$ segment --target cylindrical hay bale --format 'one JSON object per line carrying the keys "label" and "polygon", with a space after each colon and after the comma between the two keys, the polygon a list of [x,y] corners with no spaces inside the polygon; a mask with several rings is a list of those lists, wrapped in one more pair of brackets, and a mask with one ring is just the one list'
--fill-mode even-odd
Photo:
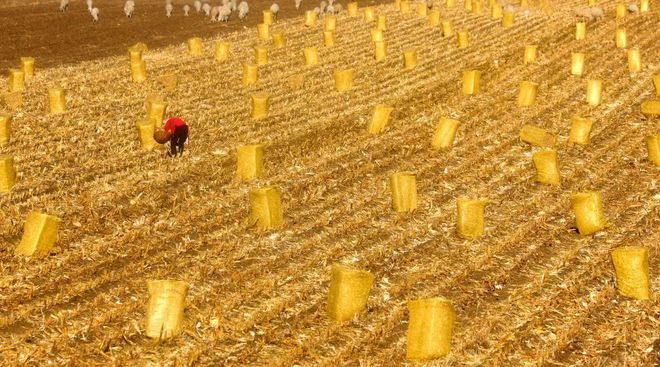
{"label": "cylindrical hay bale", "polygon": [[640,5],[640,12],[643,13],[649,12],[649,0],[641,0]]}
{"label": "cylindrical hay bale", "polygon": [[457,232],[460,237],[468,239],[474,239],[480,237],[484,232],[484,213],[487,200],[479,199],[459,198],[457,201],[458,216],[457,225]]}
{"label": "cylindrical hay bale", "polygon": [[520,0],[520,6],[523,7],[528,7],[529,5],[529,4],[528,0]]}
{"label": "cylindrical hay bale", "polygon": [[215,50],[214,54],[216,62],[223,62],[228,60],[229,58],[229,54],[230,46],[229,42],[223,41],[217,41],[215,44]]}
{"label": "cylindrical hay bale", "polygon": [[438,358],[447,355],[450,350],[452,333],[456,316],[450,301],[444,298],[436,298],[420,299],[408,302],[409,318],[406,345],[406,358],[409,360],[428,360]]}
{"label": "cylindrical hay bale", "polygon": [[410,13],[411,9],[409,0],[401,0],[400,7],[401,8],[400,10],[402,14],[405,14]]}
{"label": "cylindrical hay bale", "polygon": [[131,46],[128,50],[129,61],[132,63],[137,63],[141,61],[142,61],[142,50],[132,47]]}
{"label": "cylindrical hay bale", "polygon": [[584,40],[586,35],[586,22],[577,22],[576,25],[576,31],[575,36],[576,40]]}
{"label": "cylindrical hay bale", "polygon": [[257,46],[254,48],[255,54],[255,63],[257,66],[261,66],[269,64],[268,63],[268,48],[264,46]]}
{"label": "cylindrical hay bale", "polygon": [[312,10],[309,10],[305,12],[305,16],[304,25],[308,27],[313,27],[317,25],[317,13]]}
{"label": "cylindrical hay bale", "polygon": [[604,215],[602,204],[602,199],[600,193],[594,192],[582,192],[571,195],[572,206],[576,219],[576,224],[580,235],[590,235],[599,231],[606,227],[606,221]]}
{"label": "cylindrical hay bale", "polygon": [[455,7],[455,0],[446,0],[446,4],[447,8],[451,8]]}
{"label": "cylindrical hay bale", "polygon": [[584,53],[572,53],[571,56],[571,74],[573,75],[580,76],[582,75],[584,71],[584,67],[585,55]]}
{"label": "cylindrical hay bale", "polygon": [[401,0],[395,0],[394,5],[395,5],[395,9],[398,11],[402,10],[401,9]]}
{"label": "cylindrical hay bale", "polygon": [[425,2],[418,2],[416,5],[416,10],[417,14],[420,18],[424,18],[427,17],[427,10],[428,8]]}
{"label": "cylindrical hay bale", "polygon": [[483,13],[483,8],[481,0],[473,0],[472,3],[472,13],[476,15],[479,15]]}
{"label": "cylindrical hay bale", "polygon": [[259,40],[263,41],[267,41],[271,38],[269,25],[264,23],[262,23],[257,25],[258,37]]}
{"label": "cylindrical hay bale", "polygon": [[273,32],[272,35],[272,39],[274,47],[278,48],[282,48],[286,46],[286,43],[285,38],[283,32]]}
{"label": "cylindrical hay bale", "polygon": [[188,38],[188,47],[189,55],[194,56],[201,56],[204,54],[204,50],[202,38],[198,37]]}
{"label": "cylindrical hay bale", "polygon": [[571,120],[571,129],[569,134],[568,143],[573,144],[588,145],[589,143],[590,132],[593,124],[593,120],[589,118],[585,118],[574,116]]}
{"label": "cylindrical hay bale", "polygon": [[372,42],[383,42],[384,40],[384,38],[383,31],[377,28],[375,28],[371,30],[371,36]]}
{"label": "cylindrical hay bale", "polygon": [[431,10],[428,15],[428,20],[430,25],[433,26],[439,26],[441,22],[441,14],[439,10]]}
{"label": "cylindrical hay bale", "polygon": [[623,3],[618,3],[616,6],[616,17],[617,19],[621,19],[625,18],[627,12],[626,5]]}
{"label": "cylindrical hay bale", "polygon": [[357,17],[358,15],[358,2],[354,1],[353,2],[349,2],[347,5],[347,10],[349,17]]}
{"label": "cylindrical hay bale", "polygon": [[502,21],[502,26],[506,28],[513,26],[513,25],[515,21],[515,14],[512,12],[505,11],[503,14]]}
{"label": "cylindrical hay bale", "polygon": [[252,101],[252,108],[251,117],[254,119],[262,119],[268,116],[269,108],[269,94],[265,93],[259,93],[251,96]]}
{"label": "cylindrical hay bale", "polygon": [[622,295],[640,300],[649,300],[651,295],[650,289],[649,264],[649,252],[648,248],[637,246],[622,246],[613,250],[611,254],[614,267],[615,267],[617,288]]}
{"label": "cylindrical hay bale", "polygon": [[417,207],[417,201],[416,178],[414,174],[407,172],[398,172],[390,175],[390,185],[392,197],[392,206],[395,211],[400,213],[414,211]]}
{"label": "cylindrical hay bale", "polygon": [[538,46],[536,45],[526,45],[525,47],[523,59],[523,64],[525,65],[533,63],[536,63],[537,59],[537,50]]}
{"label": "cylindrical hay bale", "polygon": [[464,10],[468,11],[466,12],[471,12],[472,10],[472,0],[464,0]]}
{"label": "cylindrical hay bale", "polygon": [[660,97],[660,74],[658,74],[653,76],[653,81],[656,93],[656,97]]}
{"label": "cylindrical hay bale", "polygon": [[446,38],[453,36],[453,30],[452,23],[449,21],[445,21],[441,22],[443,37]]}
{"label": "cylindrical hay bale", "polygon": [[626,30],[623,28],[617,28],[615,32],[615,42],[617,47],[620,48],[626,48],[627,46],[627,41]]}
{"label": "cylindrical hay bale", "polygon": [[432,141],[432,147],[436,149],[440,149],[452,147],[454,143],[457,130],[460,122],[458,120],[452,119],[445,117],[441,117],[437,125],[436,126]]}
{"label": "cylindrical hay bale", "polygon": [[646,137],[646,143],[648,151],[649,159],[652,162],[657,166],[660,166],[660,134],[651,135]]}
{"label": "cylindrical hay bale", "polygon": [[136,83],[141,83],[145,81],[146,81],[147,76],[146,67],[146,63],[144,60],[137,62],[131,62],[130,67],[131,65],[131,73],[132,81]]}
{"label": "cylindrical hay bale", "polygon": [[641,111],[645,116],[650,117],[659,116],[660,114],[660,100],[648,100],[641,103]]}
{"label": "cylindrical hay bale", "polygon": [[335,34],[334,31],[324,31],[324,45],[327,47],[331,47],[335,46],[336,40]]}
{"label": "cylindrical hay bale", "polygon": [[595,6],[596,4],[596,0],[588,0],[588,6],[591,7]]}
{"label": "cylindrical hay bale", "polygon": [[10,142],[11,138],[11,128],[12,116],[7,114],[0,113],[0,146],[6,145]]}
{"label": "cylindrical hay bale", "polygon": [[327,15],[324,19],[324,30],[327,31],[335,31],[336,29],[336,16],[332,15]]}
{"label": "cylindrical hay bale", "polygon": [[364,20],[367,22],[373,22],[376,18],[375,12],[373,8],[374,7],[365,7],[364,10]]}
{"label": "cylindrical hay bale", "polygon": [[533,162],[537,172],[536,181],[541,183],[555,185],[560,184],[560,175],[558,158],[556,150],[547,150],[543,151],[540,151],[533,154]]}
{"label": "cylindrical hay bale", "polygon": [[390,115],[394,108],[383,104],[378,104],[374,109],[373,115],[371,120],[368,126],[368,132],[374,134],[380,133],[384,130],[388,123]]}
{"label": "cylindrical hay bale", "polygon": [[57,239],[57,233],[62,220],[55,216],[44,214],[37,211],[32,211],[27,217],[24,226],[24,232],[21,241],[15,250],[15,254],[37,258],[45,256],[51,251]]}
{"label": "cylindrical hay bale", "polygon": [[243,64],[243,75],[242,84],[245,86],[256,84],[258,80],[258,69],[257,65],[244,63],[246,64]]}
{"label": "cylindrical hay bale", "polygon": [[9,193],[15,184],[16,180],[16,174],[14,164],[14,158],[11,156],[0,156],[0,192],[5,193]]}
{"label": "cylindrical hay bale", "polygon": [[269,10],[263,10],[263,24],[272,25],[274,22],[274,14]]}
{"label": "cylindrical hay bale", "polygon": [[374,281],[374,276],[368,272],[363,270],[358,270],[337,264],[332,266],[332,273],[328,299],[328,314],[330,318],[336,321],[346,321],[351,319],[366,308],[368,297]]}
{"label": "cylindrical hay bale", "polygon": [[350,90],[353,86],[353,73],[354,73],[353,69],[347,69],[345,70],[338,70],[334,72],[335,86],[338,92],[342,92]]}
{"label": "cylindrical hay bale", "polygon": [[62,88],[53,88],[49,90],[49,108],[50,114],[56,114],[63,113],[66,109],[66,91]]}
{"label": "cylindrical hay bale", "polygon": [[9,73],[8,88],[9,92],[20,92],[25,90],[25,74],[23,70],[17,69],[9,69]]}
{"label": "cylindrical hay bale", "polygon": [[304,49],[303,52],[305,60],[305,65],[308,66],[317,66],[319,63],[318,53],[316,47],[310,47]]}
{"label": "cylindrical hay bale", "polygon": [[457,33],[458,48],[467,48],[469,45],[469,36],[467,31],[462,31]]}
{"label": "cylindrical hay bale", "polygon": [[521,141],[531,144],[535,146],[544,147],[553,147],[556,142],[556,137],[551,133],[541,128],[531,125],[523,125],[520,132],[520,137]]}
{"label": "cylindrical hay bale", "polygon": [[34,71],[35,59],[31,57],[22,57],[20,58],[21,62],[21,70],[23,71],[26,78],[33,77],[34,75]]}
{"label": "cylindrical hay bale", "polygon": [[381,15],[378,15],[376,28],[382,31],[386,30],[387,28],[387,23],[386,16],[383,14],[379,14]]}
{"label": "cylindrical hay bale", "polygon": [[526,81],[522,81],[520,85],[520,89],[518,97],[518,102],[517,100],[519,106],[530,106],[534,104],[536,97],[538,89],[539,84],[534,82]]}
{"label": "cylindrical hay bale", "polygon": [[636,73],[641,71],[641,61],[640,50],[637,48],[632,48],[628,50],[627,49],[627,54],[629,71],[632,73]]}
{"label": "cylindrical hay bale", "polygon": [[246,145],[237,148],[237,161],[236,178],[240,181],[245,181],[260,177],[263,172],[263,162],[264,148],[263,144],[256,144],[252,145]]}
{"label": "cylindrical hay bale", "polygon": [[502,5],[498,3],[494,3],[491,8],[491,16],[493,20],[499,19],[503,17],[503,7]]}
{"label": "cylindrical hay bale", "polygon": [[590,106],[597,106],[601,103],[602,91],[602,80],[590,79],[587,84],[587,88],[586,97],[587,101]]}
{"label": "cylindrical hay bale", "polygon": [[164,120],[168,105],[167,101],[157,100],[153,100],[149,105],[148,114],[148,118],[154,121],[155,126],[160,126]]}
{"label": "cylindrical hay bale", "polygon": [[280,193],[278,189],[273,187],[265,187],[267,188],[255,189],[249,193],[251,209],[251,221],[256,225],[258,229],[264,230],[268,230],[282,227],[283,223],[283,214],[281,204]]}
{"label": "cylindrical hay bale", "polygon": [[411,70],[415,68],[418,64],[418,62],[416,50],[407,50],[405,51],[404,52],[404,68],[408,70]]}
{"label": "cylindrical hay bale", "polygon": [[182,281],[162,280],[148,281],[149,301],[148,302],[145,333],[148,337],[161,340],[171,338],[181,333],[184,316],[185,299],[188,291],[188,285]]}
{"label": "cylindrical hay bale", "polygon": [[159,144],[155,141],[154,136],[156,121],[148,118],[143,120],[138,121],[136,125],[138,133],[138,137],[140,142],[141,148],[144,150],[152,150]]}
{"label": "cylindrical hay bale", "polygon": [[374,43],[375,47],[375,57],[376,61],[381,61],[386,59],[387,53],[387,48],[385,42],[380,41]]}
{"label": "cylindrical hay bale", "polygon": [[476,70],[467,70],[463,72],[463,82],[462,91],[464,95],[474,95],[479,92],[480,76],[480,72]]}

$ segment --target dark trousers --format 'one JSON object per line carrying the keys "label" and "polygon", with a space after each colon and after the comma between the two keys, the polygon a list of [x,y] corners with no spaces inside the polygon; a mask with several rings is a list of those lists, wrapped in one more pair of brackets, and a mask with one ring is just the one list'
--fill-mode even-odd
{"label": "dark trousers", "polygon": [[189,129],[188,126],[177,126],[175,130],[171,137],[170,144],[171,142],[170,153],[172,156],[176,156],[177,154],[182,155],[184,150],[184,144],[188,138]]}

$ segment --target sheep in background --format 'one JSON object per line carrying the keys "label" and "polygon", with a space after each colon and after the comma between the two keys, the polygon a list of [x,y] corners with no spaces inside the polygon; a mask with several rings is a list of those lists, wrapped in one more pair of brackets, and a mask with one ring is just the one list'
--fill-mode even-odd
{"label": "sheep in background", "polygon": [[628,7],[628,12],[633,13],[637,13],[639,10],[638,6],[635,4],[630,4]]}
{"label": "sheep in background", "polygon": [[237,0],[230,0],[230,3],[229,1],[231,11],[237,11],[238,7],[237,4]]}
{"label": "sheep in background", "polygon": [[280,8],[278,4],[277,3],[273,3],[270,8],[270,10],[273,14],[276,19],[279,12]]}
{"label": "sheep in background", "polygon": [[576,9],[575,13],[578,18],[580,18],[591,21],[595,20],[599,20],[603,18],[604,18],[604,13],[602,8],[598,7],[584,8],[585,7]]}
{"label": "sheep in background", "polygon": [[210,16],[211,14],[211,10],[212,8],[210,4],[206,3],[204,3],[202,7],[202,9],[204,13],[206,16]]}
{"label": "sheep in background", "polygon": [[168,2],[167,2],[165,7],[166,11],[166,15],[167,17],[171,17],[172,11],[173,11],[173,7],[172,3]]}
{"label": "sheep in background", "polygon": [[339,14],[343,9],[342,5],[341,4],[337,4],[335,5],[334,6],[334,14]]}
{"label": "sheep in background", "polygon": [[93,8],[93,0],[86,0],[87,8],[90,13],[90,15]]}
{"label": "sheep in background", "polygon": [[66,12],[64,11],[68,10],[69,4],[69,0],[61,0],[60,2],[59,11],[62,12]]}
{"label": "sheep in background", "polygon": [[300,8],[302,1],[303,0],[295,0],[295,8],[298,9]]}
{"label": "sheep in background", "polygon": [[131,18],[133,14],[135,8],[135,4],[133,0],[127,0],[125,3],[124,8],[124,12],[127,17]]}
{"label": "sheep in background", "polygon": [[186,4],[186,5],[183,6],[184,16],[189,16],[190,6]]}
{"label": "sheep in background", "polygon": [[98,8],[97,7],[93,7],[91,13],[90,11],[93,21],[94,22],[98,22],[99,18],[99,14],[100,12]]}
{"label": "sheep in background", "polygon": [[231,8],[229,4],[219,7],[219,11],[218,18],[219,21],[227,22],[229,19],[232,13]]}
{"label": "sheep in background", "polygon": [[218,21],[220,10],[220,6],[214,6],[216,7],[212,7],[210,17],[212,22],[214,22]]}
{"label": "sheep in background", "polygon": [[195,0],[193,4],[194,7],[197,13],[200,13],[202,8],[202,4],[200,0]]}
{"label": "sheep in background", "polygon": [[312,10],[318,15],[321,14],[320,7],[316,7]]}
{"label": "sheep in background", "polygon": [[319,6],[319,11],[320,13],[324,13],[325,12],[328,5],[329,4],[325,1],[321,1],[320,5]]}
{"label": "sheep in background", "polygon": [[333,4],[329,4],[325,9],[325,13],[330,14],[334,14],[336,10],[335,5]]}
{"label": "sheep in background", "polygon": [[243,19],[246,18],[249,12],[249,7],[247,2],[245,1],[240,1],[242,2],[238,5],[239,19]]}

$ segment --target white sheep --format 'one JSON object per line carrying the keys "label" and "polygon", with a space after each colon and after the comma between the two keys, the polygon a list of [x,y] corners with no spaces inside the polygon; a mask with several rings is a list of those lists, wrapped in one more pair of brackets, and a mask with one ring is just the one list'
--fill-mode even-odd
{"label": "white sheep", "polygon": [[277,3],[273,3],[270,8],[270,10],[273,14],[276,19],[278,14],[280,10],[280,9],[279,5]]}
{"label": "white sheep", "polygon": [[595,20],[599,20],[603,18],[604,18],[604,12],[602,8],[598,7],[584,8],[585,7],[576,9],[575,14],[580,18],[591,21],[595,19]]}
{"label": "white sheep", "polygon": [[61,0],[60,3],[59,8],[60,12],[66,12],[64,11],[68,10],[70,0]]}
{"label": "white sheep", "polygon": [[124,12],[127,17],[131,18],[133,14],[135,8],[135,4],[133,0],[127,0],[124,5]]}
{"label": "white sheep", "polygon": [[183,6],[184,16],[188,16],[189,15],[190,7],[190,6],[186,4],[186,5]]}
{"label": "white sheep", "polygon": [[214,6],[216,7],[212,7],[210,17],[212,22],[216,22],[218,20],[220,11],[220,6]]}
{"label": "white sheep", "polygon": [[342,5],[341,4],[332,5],[334,6],[334,14],[339,14],[343,9]]}
{"label": "white sheep", "polygon": [[218,20],[220,21],[227,22],[229,19],[232,13],[230,5],[224,5],[226,6],[221,6],[219,10]]}
{"label": "white sheep", "polygon": [[206,16],[210,16],[211,14],[211,10],[212,8],[210,4],[206,3],[204,3],[202,7],[202,9],[204,13]]}
{"label": "white sheep", "polygon": [[633,13],[637,13],[639,10],[638,6],[635,4],[630,4],[628,7],[628,12]]}
{"label": "white sheep", "polygon": [[[336,9],[334,8],[337,6],[333,5],[327,5],[327,7],[325,9],[325,13],[330,14],[334,14]],[[319,7],[319,11],[321,11],[322,13],[322,11]]]}
{"label": "white sheep", "polygon": [[243,19],[246,18],[249,12],[249,7],[247,2],[242,0],[240,4],[238,4],[239,19]]}
{"label": "white sheep", "polygon": [[321,13],[319,12],[321,12],[319,7],[315,7],[313,10],[317,15]]}
{"label": "white sheep", "polygon": [[165,7],[166,11],[166,15],[167,17],[171,17],[172,11],[173,11],[173,7],[172,3],[168,2]]}
{"label": "white sheep", "polygon": [[303,0],[295,0],[295,8],[298,9],[300,8],[302,1]]}
{"label": "white sheep", "polygon": [[98,8],[97,7],[93,7],[91,13],[90,11],[93,21],[94,22],[98,22],[99,18],[99,14],[100,12]]}
{"label": "white sheep", "polygon": [[319,6],[319,11],[320,13],[324,13],[328,5],[329,4],[325,1],[321,1],[320,5]]}
{"label": "white sheep", "polygon": [[194,7],[197,13],[201,13],[200,12],[202,8],[202,4],[200,0],[195,0],[193,4]]}
{"label": "white sheep", "polygon": [[89,13],[90,11],[90,14],[93,8],[93,0],[86,0],[87,8]]}
{"label": "white sheep", "polygon": [[230,3],[229,1],[231,11],[236,11],[238,10],[237,1],[238,0],[230,0]]}

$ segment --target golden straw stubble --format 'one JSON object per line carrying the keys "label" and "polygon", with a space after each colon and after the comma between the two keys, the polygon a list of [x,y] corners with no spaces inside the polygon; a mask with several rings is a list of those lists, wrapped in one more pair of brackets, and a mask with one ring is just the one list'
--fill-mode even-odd
{"label": "golden straw stubble", "polygon": [[334,264],[332,267],[332,274],[328,299],[328,314],[330,318],[336,321],[346,321],[351,319],[366,308],[368,297],[374,281],[374,276],[367,271],[354,269],[340,264]]}
{"label": "golden straw stubble", "polygon": [[148,337],[156,339],[166,339],[171,338],[181,333],[183,326],[185,300],[188,290],[188,286],[184,281],[162,280],[148,281],[149,302],[148,302],[145,333]]}
{"label": "golden straw stubble", "polygon": [[649,258],[649,249],[641,246],[622,246],[613,250],[611,254],[613,263],[616,273],[616,281],[618,290],[622,295],[640,300],[646,300],[650,299]]}
{"label": "golden straw stubble", "polygon": [[447,355],[450,350],[452,334],[456,317],[451,301],[442,297],[421,299],[408,301],[409,319],[406,343],[406,358],[409,360],[417,360],[421,361],[434,359]]}

